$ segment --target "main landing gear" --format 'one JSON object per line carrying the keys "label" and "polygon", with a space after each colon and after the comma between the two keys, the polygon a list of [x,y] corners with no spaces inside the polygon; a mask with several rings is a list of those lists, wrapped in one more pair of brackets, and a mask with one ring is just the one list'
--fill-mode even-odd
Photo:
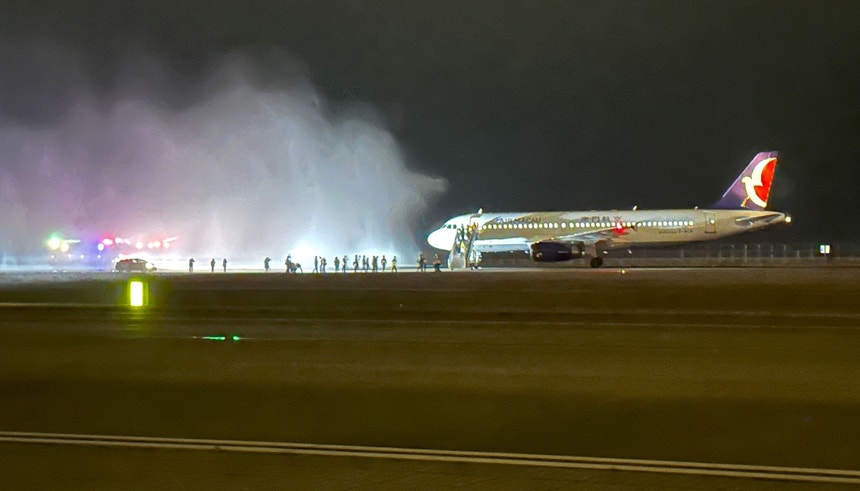
{"label": "main landing gear", "polygon": [[590,261],[590,266],[593,268],[598,268],[602,266],[603,262],[603,258],[601,257],[593,257]]}

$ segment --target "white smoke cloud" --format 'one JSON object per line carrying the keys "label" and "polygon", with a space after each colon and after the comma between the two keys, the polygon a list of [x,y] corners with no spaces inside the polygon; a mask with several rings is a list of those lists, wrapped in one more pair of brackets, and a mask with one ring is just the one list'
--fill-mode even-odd
{"label": "white smoke cloud", "polygon": [[[8,254],[38,251],[50,230],[62,230],[68,234],[155,234],[179,236],[173,251],[205,261],[211,256],[258,262],[266,255],[281,261],[291,251],[296,259],[309,262],[314,254],[327,256],[331,265],[333,255],[394,254],[410,257],[423,246],[416,243],[414,224],[446,187],[445,180],[410,172],[398,143],[369,106],[359,103],[333,112],[297,63],[284,55],[283,84],[271,77],[263,84],[251,58],[236,55],[226,57],[192,90],[170,87],[172,78],[158,73],[170,71],[155,62],[143,65],[154,74],[137,78],[141,64],[125,72],[124,80],[105,94],[71,76],[71,101],[60,114],[34,124],[0,114],[0,248]],[[191,103],[180,105],[163,103],[162,94],[194,94]]]}

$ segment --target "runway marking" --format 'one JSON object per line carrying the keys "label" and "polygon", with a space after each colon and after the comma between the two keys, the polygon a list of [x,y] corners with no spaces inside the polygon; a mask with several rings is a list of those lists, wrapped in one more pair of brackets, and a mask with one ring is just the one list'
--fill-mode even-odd
{"label": "runway marking", "polygon": [[523,466],[694,475],[735,478],[849,484],[860,484],[860,471],[850,470],[688,462],[636,459],[609,458],[493,452],[464,451],[281,442],[102,435],[0,431],[0,443],[67,445],[232,452],[388,459],[441,462]]}
{"label": "runway marking", "polygon": [[[537,312],[558,315],[598,315],[615,316],[619,314],[630,315],[655,315],[667,317],[698,316],[745,317],[776,316],[785,318],[840,319],[860,319],[860,313],[850,312],[801,312],[758,310],[731,310],[636,308],[608,309],[598,309],[583,307],[548,310],[542,309],[513,309],[504,313],[525,315]],[[35,302],[0,302],[0,309],[8,309],[42,311],[46,309],[84,309],[96,311],[112,310],[118,312],[128,312],[125,305],[91,303]],[[234,312],[243,314],[254,313],[271,313],[276,314],[295,313],[295,309],[283,307],[225,307],[220,310],[221,314],[216,317],[206,315],[209,307],[190,307],[183,310],[202,313],[195,319],[206,319],[224,318],[224,314]],[[443,309],[414,309],[410,306],[390,311],[393,313],[423,313],[428,315],[451,311]],[[485,308],[465,308],[458,308],[457,314],[486,314],[491,313]],[[165,314],[165,318],[181,318],[186,316],[171,316],[172,309],[153,309],[153,312]],[[330,319],[314,317],[306,319],[319,320],[347,321],[352,319],[334,318]],[[333,308],[329,311],[337,313],[350,310]],[[306,318],[293,317],[292,320],[305,320]],[[492,320],[478,320],[482,322],[495,322]],[[438,322],[430,319],[425,322]]]}

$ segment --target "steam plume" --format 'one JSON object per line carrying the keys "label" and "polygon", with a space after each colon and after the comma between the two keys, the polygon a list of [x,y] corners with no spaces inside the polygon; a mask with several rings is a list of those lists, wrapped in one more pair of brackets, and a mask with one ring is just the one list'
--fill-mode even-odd
{"label": "steam plume", "polygon": [[309,261],[314,254],[329,256],[362,253],[411,255],[421,247],[415,240],[414,223],[446,186],[444,180],[409,171],[400,147],[372,108],[362,103],[332,111],[298,63],[283,54],[268,58],[265,65],[280,64],[274,75],[249,56],[238,54],[223,57],[193,83],[171,74],[168,65],[154,61],[123,65],[110,88],[101,90],[75,62],[54,69],[60,55],[7,58],[4,73],[27,71],[36,82],[6,78],[0,126],[0,249],[7,254],[33,253],[42,249],[46,235],[56,229],[70,235],[147,233],[179,236],[175,250],[202,260],[211,256],[256,261],[263,256],[282,257],[291,252],[297,260]]}

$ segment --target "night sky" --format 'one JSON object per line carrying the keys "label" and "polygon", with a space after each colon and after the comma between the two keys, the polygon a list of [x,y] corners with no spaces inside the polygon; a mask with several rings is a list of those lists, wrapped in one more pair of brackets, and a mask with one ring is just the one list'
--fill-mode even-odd
{"label": "night sky", "polygon": [[[860,117],[860,3],[853,1],[790,2],[672,1],[412,1],[184,1],[76,2],[2,2],[0,24],[4,35],[0,79],[0,111],[4,121],[35,127],[49,124],[71,109],[70,86],[83,79],[96,90],[110,91],[121,82],[128,88],[128,66],[139,62],[141,74],[151,59],[168,68],[169,88],[158,92],[157,104],[180,111],[200,101],[199,85],[212,61],[238,49],[255,64],[253,83],[262,91],[275,90],[290,79],[273,52],[286,52],[297,58],[333,110],[358,103],[373,107],[400,147],[409,170],[447,180],[448,185],[417,224],[420,235],[444,218],[476,209],[507,211],[639,208],[681,208],[713,204],[758,150],[780,150],[781,157],[770,205],[796,218],[789,231],[777,233],[780,241],[860,239],[854,219],[860,206]],[[35,56],[55,60],[65,49],[78,54],[74,61],[47,71]],[[141,75],[151,85],[159,80]]]}

